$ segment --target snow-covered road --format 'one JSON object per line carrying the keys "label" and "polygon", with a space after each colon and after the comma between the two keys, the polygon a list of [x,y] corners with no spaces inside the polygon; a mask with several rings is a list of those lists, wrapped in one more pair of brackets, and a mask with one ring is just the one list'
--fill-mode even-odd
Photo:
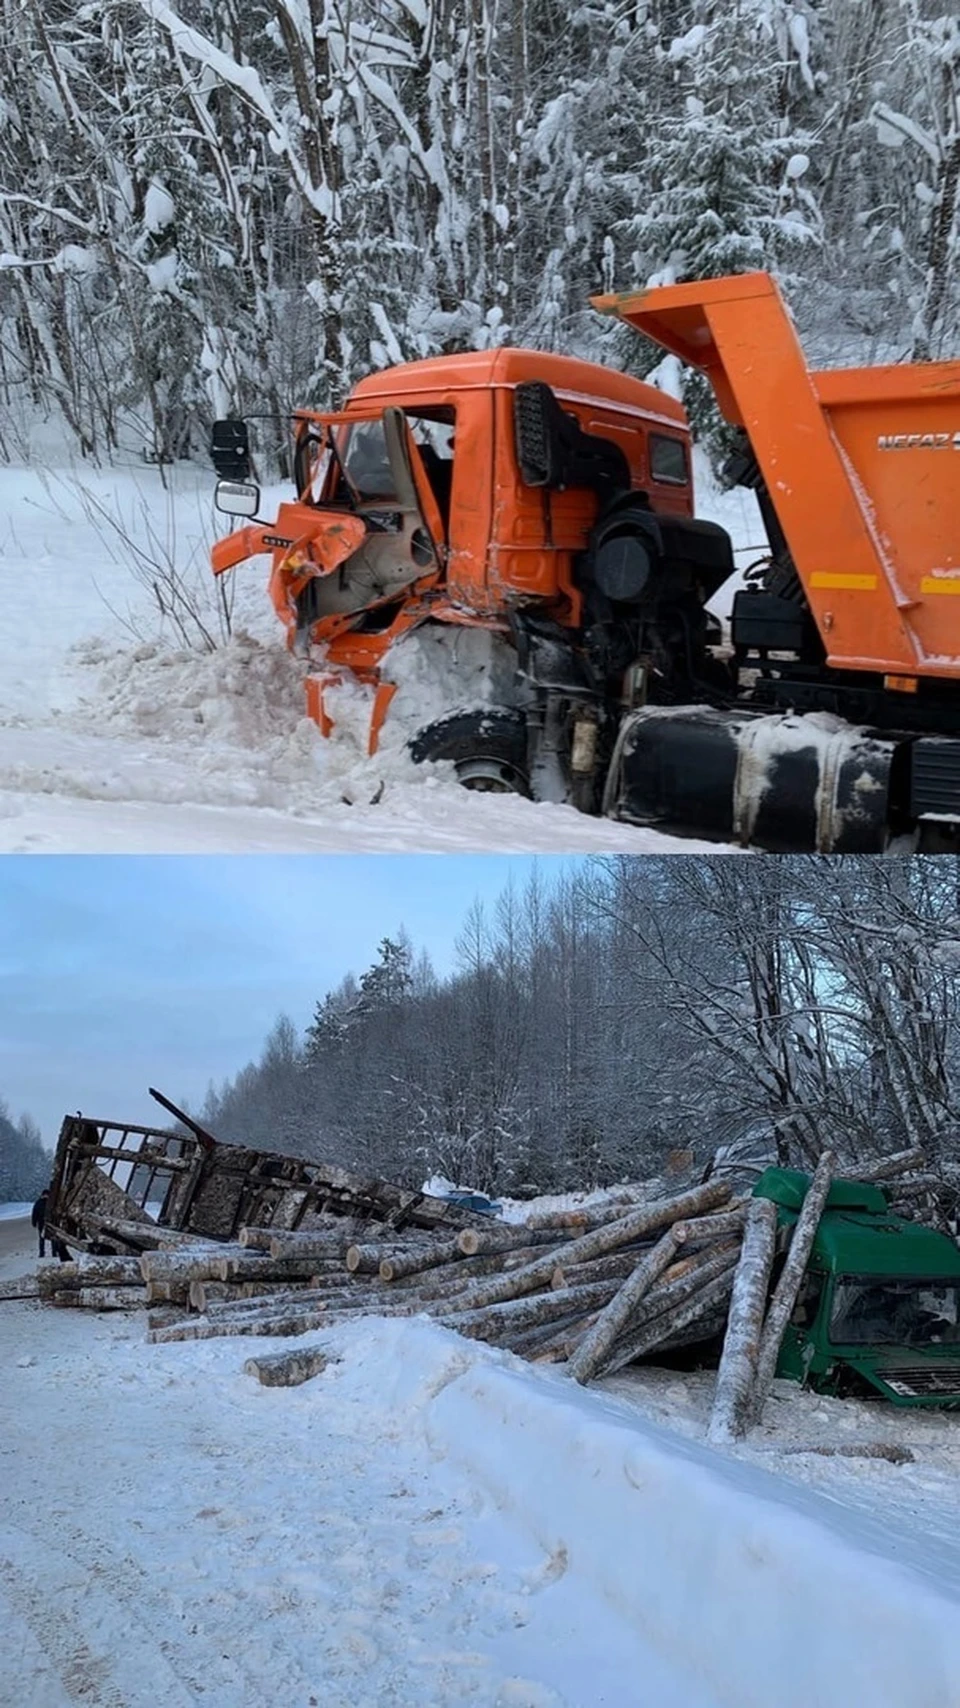
{"label": "snow-covered road", "polygon": [[[262,1389],[242,1368],[252,1350],[279,1343],[224,1340],[147,1347],[142,1316],[92,1315],[30,1303],[0,1303],[0,1357],[7,1375],[0,1406],[0,1701],[32,1708],[174,1708],[202,1701],[209,1708],[445,1708],[465,1702],[488,1708],[818,1708],[956,1708],[960,1701],[960,1549],[946,1545],[925,1564],[903,1514],[885,1529],[858,1510],[657,1426],[610,1392],[577,1390],[558,1370],[538,1369],[420,1320],[370,1319],[317,1336],[332,1358],[322,1375],[298,1389]],[[0,1275],[29,1266],[30,1230],[23,1226],[23,1255],[0,1260]]]}
{"label": "snow-covered road", "polygon": [[0,1406],[0,1699],[13,1707],[177,1708],[202,1701],[210,1708],[405,1708],[467,1704],[516,1708],[682,1701],[691,1708],[711,1708],[711,1700],[660,1655],[558,1555],[552,1556],[431,1440],[422,1424],[431,1393],[457,1364],[448,1347],[402,1404],[389,1391],[400,1375],[402,1352],[365,1333],[326,1374],[299,1390],[265,1390],[241,1371],[250,1341],[147,1348],[141,1321],[0,1304],[0,1357],[8,1374]]}

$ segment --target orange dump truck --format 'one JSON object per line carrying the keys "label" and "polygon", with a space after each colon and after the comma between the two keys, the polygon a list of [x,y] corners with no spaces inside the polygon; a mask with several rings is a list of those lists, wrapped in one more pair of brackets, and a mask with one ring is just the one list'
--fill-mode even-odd
{"label": "orange dump truck", "polygon": [[[725,418],[741,431],[733,475],[756,491],[770,548],[733,599],[729,637],[707,608],[735,568],[725,530],[695,517],[688,422],[681,407],[660,391],[597,364],[509,348],[396,366],[360,382],[339,414],[296,414],[295,499],[262,522],[243,421],[217,422],[213,434],[219,508],[252,519],[213,548],[216,574],[267,551],[272,602],[305,663],[307,707],[326,735],[334,730],[334,689],[348,679],[368,687],[370,752],[375,752],[413,645],[447,649],[446,703],[403,727],[415,760],[448,759],[468,787],[516,791],[670,831],[784,851],[880,851],[898,836],[921,848],[957,847],[960,813],[960,362],[811,373],[774,281],[758,274],[593,300],[708,375]],[[489,668],[466,679],[458,673],[458,642],[467,629]]]}

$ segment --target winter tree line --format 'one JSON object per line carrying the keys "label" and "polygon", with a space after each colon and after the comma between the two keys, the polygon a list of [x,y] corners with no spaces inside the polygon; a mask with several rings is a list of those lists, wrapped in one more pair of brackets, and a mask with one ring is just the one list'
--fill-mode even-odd
{"label": "winter tree line", "polygon": [[134,435],[158,459],[204,454],[211,416],[235,410],[264,415],[263,459],[279,455],[291,406],[334,404],[369,366],[504,341],[589,354],[643,372],[658,358],[629,331],[591,315],[591,291],[768,266],[781,276],[804,335],[820,360],[926,357],[953,352],[960,285],[960,20],[945,0],[102,0],[0,0],[0,455],[22,455],[28,422],[59,414],[84,453],[105,457]]}
{"label": "winter tree line", "polygon": [[15,1122],[11,1119],[7,1105],[0,1098],[0,1202],[26,1202],[34,1200],[49,1182],[52,1161],[50,1153],[44,1148],[38,1126],[28,1115],[24,1115]]}
{"label": "winter tree line", "polygon": [[418,1187],[433,1174],[496,1193],[533,1183],[548,1192],[652,1175],[678,1150],[706,1167],[720,1146],[742,1156],[812,1167],[823,1148],[834,1148],[847,1163],[922,1144],[933,1166],[957,1160],[960,1123],[960,1039],[957,974],[960,963],[960,864],[954,859],[717,858],[591,859],[551,884],[535,872],[524,890],[507,889],[489,912],[475,904],[462,924],[454,971],[441,978],[401,932],[383,941],[375,964],[322,996],[303,1036],[288,1018],[278,1020],[258,1060],[208,1096],[201,1117],[218,1137],[331,1161]]}

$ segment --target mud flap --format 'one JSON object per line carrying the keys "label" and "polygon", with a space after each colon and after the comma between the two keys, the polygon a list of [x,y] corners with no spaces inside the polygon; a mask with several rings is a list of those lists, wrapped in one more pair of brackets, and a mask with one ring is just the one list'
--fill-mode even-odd
{"label": "mud flap", "polygon": [[738,842],[775,852],[880,853],[887,844],[891,769],[896,746],[822,714],[757,716],[702,707],[683,708],[646,708],[627,715],[621,727],[608,775],[602,810],[607,816],[683,835]]}

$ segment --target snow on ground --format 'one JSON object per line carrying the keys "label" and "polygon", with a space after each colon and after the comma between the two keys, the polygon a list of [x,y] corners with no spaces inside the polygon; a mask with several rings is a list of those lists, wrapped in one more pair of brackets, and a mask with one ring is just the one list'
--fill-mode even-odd
{"label": "snow on ground", "polygon": [[[739,1462],[767,1470],[773,1468],[859,1517],[863,1533],[881,1553],[892,1547],[897,1558],[940,1583],[950,1583],[960,1592],[960,1416],[949,1411],[896,1408],[879,1401],[840,1400],[805,1391],[792,1382],[776,1379],[759,1426],[735,1450]],[[671,1371],[652,1366],[636,1366],[598,1382],[595,1389],[634,1409],[651,1422],[699,1443],[705,1438],[715,1379],[713,1371]],[[856,1454],[863,1447],[882,1447],[906,1458],[904,1464]]]}
{"label": "snow on ground", "polygon": [[[410,851],[501,850],[524,852],[694,852],[712,847],[513,798],[470,794],[457,786],[448,767],[414,767],[403,750],[403,730],[387,725],[381,754],[370,761],[362,746],[367,706],[363,694],[340,697],[338,738],[326,743],[303,714],[302,665],[288,655],[265,590],[265,561],[241,567],[231,579],[232,639],[212,652],[186,642],[157,606],[172,565],[188,591],[198,620],[189,622],[191,643],[221,633],[216,593],[207,565],[210,542],[227,524],[211,510],[212,476],[185,464],[165,473],[143,465],[65,474],[11,467],[0,470],[0,852]],[[721,514],[745,546],[757,535],[749,494],[720,495],[704,477],[704,513]]]}
{"label": "snow on ground", "polygon": [[[0,1303],[0,1352],[7,1375],[0,1404],[0,1700],[33,1707],[172,1708],[202,1700],[210,1708],[420,1708],[472,1703],[491,1708],[770,1708],[848,1708],[955,1708],[960,1699],[960,1555],[954,1419],[835,1404],[777,1391],[774,1423],[738,1453],[719,1454],[701,1443],[711,1378],[639,1371],[590,1389],[423,1321],[370,1319],[309,1336],[331,1354],[324,1374],[297,1389],[262,1389],[242,1368],[251,1352],[291,1344],[231,1339],[147,1347],[142,1317],[60,1311],[32,1302]],[[783,1449],[845,1429],[845,1440],[910,1435],[916,1464],[801,1460]],[[22,1254],[0,1260],[0,1277],[25,1269],[32,1238],[25,1224]]]}

